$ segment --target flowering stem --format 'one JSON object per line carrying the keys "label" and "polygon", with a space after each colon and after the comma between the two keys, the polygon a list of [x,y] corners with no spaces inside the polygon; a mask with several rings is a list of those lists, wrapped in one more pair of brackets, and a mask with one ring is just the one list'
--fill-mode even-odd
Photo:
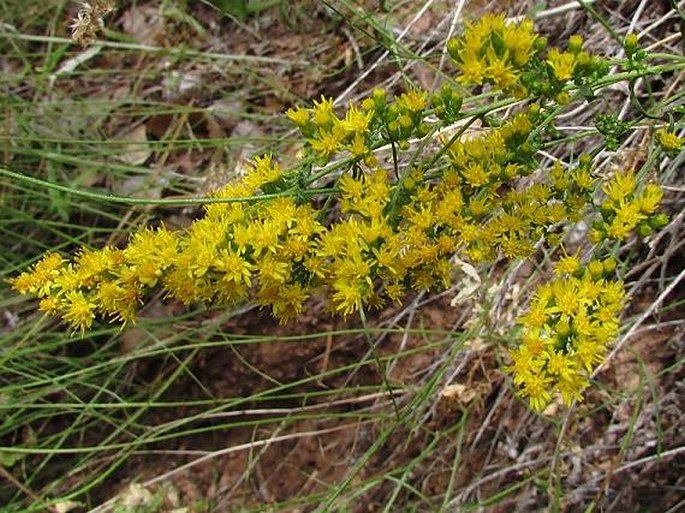
{"label": "flowering stem", "polygon": [[612,74],[597,80],[592,86],[597,89],[611,85],[619,82],[626,81],[646,76],[655,75],[666,72],[679,71],[685,69],[685,60],[679,59],[677,63],[673,64],[664,64],[647,67],[640,69]]}
{"label": "flowering stem", "polygon": [[401,421],[401,414],[395,399],[394,390],[387,376],[387,367],[381,359],[376,349],[376,347],[367,329],[367,322],[364,307],[359,307],[359,315],[364,329],[364,333],[370,348],[370,350],[377,366],[377,370],[389,395],[398,421]]}

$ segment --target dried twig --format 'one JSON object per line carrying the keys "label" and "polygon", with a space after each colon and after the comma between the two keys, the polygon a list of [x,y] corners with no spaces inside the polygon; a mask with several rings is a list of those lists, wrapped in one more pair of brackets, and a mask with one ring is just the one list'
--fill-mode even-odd
{"label": "dried twig", "polygon": [[83,46],[88,46],[96,40],[97,32],[104,26],[103,17],[114,10],[115,4],[114,0],[92,0],[89,2],[83,2],[78,12],[76,17],[70,27],[72,31],[72,39],[77,43]]}

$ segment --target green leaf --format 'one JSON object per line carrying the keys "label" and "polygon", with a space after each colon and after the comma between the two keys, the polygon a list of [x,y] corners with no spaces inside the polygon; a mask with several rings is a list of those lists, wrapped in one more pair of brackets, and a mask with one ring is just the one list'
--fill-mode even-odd
{"label": "green leaf", "polygon": [[10,468],[16,463],[23,458],[23,454],[21,453],[3,450],[4,451],[0,451],[0,465],[4,467]]}

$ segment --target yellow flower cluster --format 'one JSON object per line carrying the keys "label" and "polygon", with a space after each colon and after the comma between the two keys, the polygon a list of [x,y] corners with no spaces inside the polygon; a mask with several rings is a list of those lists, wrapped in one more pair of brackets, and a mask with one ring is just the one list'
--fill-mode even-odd
{"label": "yellow flower cluster", "polygon": [[356,157],[362,158],[371,155],[365,135],[369,133],[369,127],[374,113],[373,109],[359,109],[352,105],[343,119],[338,118],[333,109],[333,100],[322,96],[320,102],[314,102],[313,109],[290,109],[286,114],[300,129],[307,138],[312,148],[322,156],[328,159],[344,149],[348,150]]}
{"label": "yellow flower cluster", "polygon": [[509,185],[532,171],[536,161],[530,159],[533,150],[527,140],[533,126],[528,113],[518,113],[500,127],[487,131],[484,135],[452,144],[448,150],[451,167],[443,178],[444,184],[456,183],[464,205],[463,209],[446,217],[439,209],[441,223],[447,226],[464,247],[464,256],[475,263],[494,260],[500,252],[510,258],[528,257],[533,251],[536,242],[547,235],[552,226],[566,219],[579,206],[557,193],[552,186],[542,183],[532,183],[525,187],[513,188]]}
{"label": "yellow flower cluster", "polygon": [[[125,249],[107,247],[98,251],[82,250],[71,263],[56,254],[47,255],[29,271],[12,280],[13,287],[21,293],[31,293],[41,298],[40,309],[47,313],[60,315],[75,329],[85,330],[90,327],[96,314],[125,322],[133,322],[138,309],[151,290],[158,286],[163,287],[168,295],[186,304],[216,301],[232,303],[253,299],[262,304],[271,305],[275,315],[286,318],[296,315],[309,295],[307,281],[300,279],[314,237],[324,229],[316,220],[316,213],[310,205],[297,205],[291,197],[284,197],[249,203],[215,203],[207,206],[205,218],[194,222],[186,232],[173,232],[163,228],[143,230],[133,235]],[[256,159],[253,168],[242,180],[226,186],[215,193],[216,197],[249,198],[258,193],[260,188],[281,179],[280,168],[268,156]]]}
{"label": "yellow flower cluster", "polygon": [[646,236],[654,229],[662,228],[667,223],[668,219],[664,214],[655,214],[663,195],[661,188],[656,184],[651,183],[646,185],[642,191],[637,191],[637,179],[632,171],[616,173],[614,177],[605,184],[602,189],[606,196],[606,200],[602,204],[600,210],[603,220],[594,224],[591,238],[596,242],[609,238],[623,240],[635,230],[642,236]]}
{"label": "yellow flower cluster", "polygon": [[616,337],[619,327],[619,315],[623,307],[624,295],[623,282],[605,279],[616,268],[616,262],[611,258],[602,261],[593,259],[583,267],[577,256],[563,258],[555,269],[555,279],[539,287],[533,296],[528,312],[517,321],[522,327],[521,345],[509,353],[513,362],[506,370],[514,375],[514,382],[519,388],[519,394],[527,399],[532,408],[541,412],[549,403],[554,393],[558,393],[566,405],[575,400],[582,400],[582,392],[589,384],[589,376],[606,355],[608,345]]}
{"label": "yellow flower cluster", "polygon": [[[343,173],[337,182],[340,209],[337,217],[323,225],[326,211],[316,209],[311,201],[295,194],[260,197],[266,192],[286,188],[288,181],[270,156],[256,158],[247,175],[215,192],[215,197],[242,201],[207,204],[204,217],[182,232],[172,232],[164,228],[145,229],[133,235],[125,249],[106,247],[100,251],[82,250],[71,262],[55,254],[48,255],[31,269],[11,281],[16,291],[41,297],[40,310],[62,316],[74,329],[87,330],[96,316],[132,323],[140,306],[154,289],[162,288],[168,296],[186,304],[217,302],[232,304],[249,301],[270,307],[277,318],[288,319],[300,313],[306,300],[317,290],[327,294],[331,311],[344,315],[402,299],[407,292],[449,287],[453,268],[449,260],[456,254],[474,263],[492,261],[502,254],[510,258],[528,257],[540,239],[553,240],[555,225],[580,218],[589,204],[596,180],[591,176],[588,158],[581,158],[578,167],[566,170],[557,165],[549,174],[549,183],[531,183],[526,187],[513,187],[514,182],[534,170],[533,149],[525,147],[533,127],[530,113],[520,112],[501,125],[476,137],[457,140],[448,147],[441,171],[426,172],[417,166],[398,181],[390,180],[390,173],[377,165],[355,175]],[[604,188],[608,195],[622,205],[627,197],[638,197],[642,210],[654,209],[658,200],[647,195],[633,196],[632,178],[616,179]],[[354,105],[343,119],[322,114],[323,100],[307,113],[323,117],[316,124],[352,122],[359,111]],[[423,101],[417,93],[408,93],[397,99],[404,109],[423,109]]]}
{"label": "yellow flower cluster", "polygon": [[547,43],[534,32],[532,21],[526,20],[518,24],[507,21],[504,15],[487,14],[475,23],[468,23],[462,37],[448,40],[447,48],[460,73],[457,81],[465,85],[479,85],[490,84],[495,89],[521,98],[532,95],[553,98],[560,104],[566,104],[570,98],[563,88],[571,79],[579,86],[590,80],[606,74],[609,68],[605,61],[582,50],[583,40],[578,34],[569,38],[567,52],[551,47],[544,60],[541,56]]}
{"label": "yellow flower cluster", "polygon": [[547,63],[555,79],[560,82],[564,83],[573,79],[576,70],[583,70],[589,66],[592,62],[592,58],[587,52],[582,50],[583,40],[581,36],[574,35],[569,38],[567,51],[561,51],[557,48],[551,48],[547,54]]}
{"label": "yellow flower cluster", "polygon": [[457,81],[467,85],[481,85],[488,83],[505,92],[515,91],[523,72],[527,67],[536,51],[544,41],[534,32],[532,21],[527,20],[519,24],[507,23],[504,14],[497,15],[487,14],[475,23],[468,23],[462,37],[451,39],[446,47],[461,73]]}
{"label": "yellow flower cluster", "polygon": [[[296,124],[302,134],[307,140],[310,148],[320,164],[324,164],[339,154],[345,153],[353,158],[355,162],[364,162],[372,167],[377,162],[372,150],[384,144],[395,143],[402,149],[408,148],[408,140],[415,136],[422,137],[428,133],[429,128],[424,119],[429,103],[428,93],[420,89],[414,89],[401,95],[393,102],[389,102],[383,89],[377,88],[371,97],[364,100],[360,106],[350,104],[343,117],[338,117],[334,111],[332,99],[322,96],[320,101],[315,101],[311,108],[294,108],[287,111],[286,116]],[[449,112],[454,115],[454,108]]]}

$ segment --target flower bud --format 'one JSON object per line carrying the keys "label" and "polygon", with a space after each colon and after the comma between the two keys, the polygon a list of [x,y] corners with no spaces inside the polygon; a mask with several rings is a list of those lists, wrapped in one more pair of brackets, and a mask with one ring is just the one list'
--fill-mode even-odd
{"label": "flower bud", "polygon": [[413,121],[410,116],[409,116],[405,114],[405,115],[400,116],[399,121],[400,126],[405,129],[410,129],[413,125]]}
{"label": "flower bud", "polygon": [[656,229],[660,229],[666,226],[669,222],[669,216],[664,213],[660,213],[650,218],[650,225]]}
{"label": "flower bud", "polygon": [[604,268],[604,272],[606,273],[610,273],[614,271],[615,270],[617,266],[617,262],[615,258],[611,257],[609,257],[602,262]]}
{"label": "flower bud", "polygon": [[543,37],[539,37],[535,39],[534,47],[536,52],[542,52],[547,46],[548,41],[547,38]]}
{"label": "flower bud", "polygon": [[568,51],[576,55],[582,50],[583,40],[582,36],[575,34],[570,37],[568,43]]}
{"label": "flower bud", "polygon": [[446,45],[448,53],[453,59],[458,60],[458,56],[460,49],[460,45],[457,39],[455,38],[451,38],[451,39],[447,41],[447,45]]}
{"label": "flower bud", "polygon": [[640,223],[637,228],[637,232],[640,237],[646,237],[651,234],[653,230],[651,226],[650,225],[645,223]]}
{"label": "flower bud", "polygon": [[451,98],[451,108],[453,113],[456,114],[460,111],[463,104],[463,97],[459,94],[455,92],[453,92]]}
{"label": "flower bud", "polygon": [[634,55],[638,48],[638,36],[634,33],[630,33],[625,37],[624,42],[624,49],[628,58]]}
{"label": "flower bud", "polygon": [[601,242],[605,237],[604,233],[600,230],[596,229],[592,229],[589,234],[589,239],[593,244],[597,244]]}
{"label": "flower bud", "polygon": [[587,268],[593,278],[599,278],[603,275],[604,271],[604,267],[603,263],[597,260],[592,260],[587,264]]}
{"label": "flower bud", "polygon": [[563,91],[558,94],[557,95],[555,99],[557,103],[561,106],[564,106],[571,102],[571,97],[569,93],[565,91]]}

